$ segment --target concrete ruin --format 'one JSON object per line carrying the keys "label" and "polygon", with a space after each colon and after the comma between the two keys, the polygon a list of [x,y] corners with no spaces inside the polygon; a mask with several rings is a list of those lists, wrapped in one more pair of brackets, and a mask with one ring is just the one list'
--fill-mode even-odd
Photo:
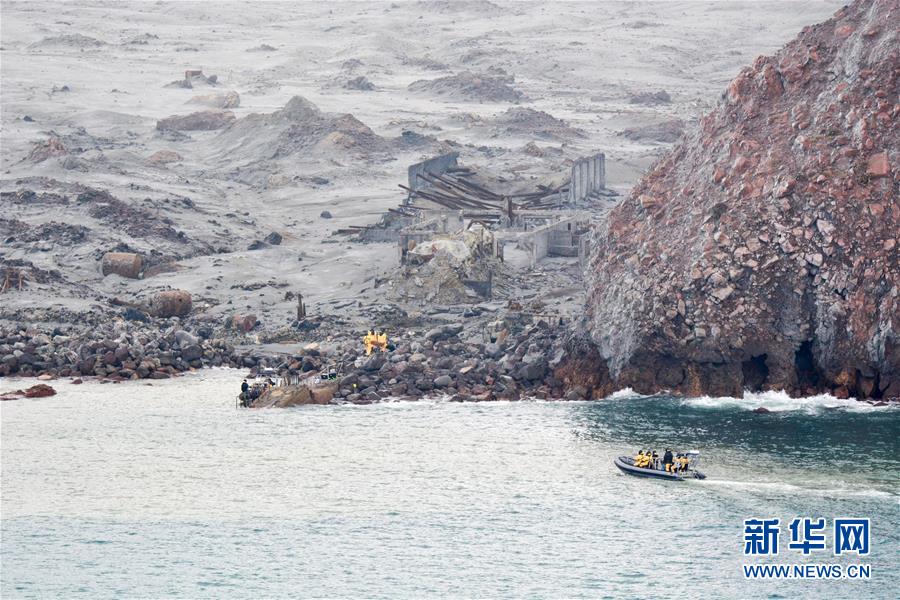
{"label": "concrete ruin", "polygon": [[[447,153],[412,165],[408,169],[408,184],[410,189],[417,190],[428,187],[428,183],[419,176],[426,174],[433,174],[442,175],[451,169],[458,167],[458,152]],[[412,199],[410,194],[407,199],[407,204]]]}
{"label": "concrete ruin", "polygon": [[[538,185],[531,190],[511,189],[499,179],[506,189],[501,192],[490,189],[498,186],[498,181],[459,164],[455,151],[408,166],[406,184],[398,185],[408,194],[401,205],[388,211],[377,226],[348,228],[337,232],[355,235],[358,240],[369,242],[396,241],[399,266],[392,284],[397,299],[450,304],[492,300],[498,283],[501,289],[512,274],[529,272],[547,258],[574,259],[550,267],[554,269],[582,262],[588,253],[590,222],[598,208],[607,207],[607,198],[615,194],[605,188],[605,154],[598,153],[576,160],[572,166],[570,178],[554,185]],[[512,263],[505,265],[509,253]]]}
{"label": "concrete ruin", "polygon": [[523,231],[501,232],[501,244],[515,243],[517,248],[524,250],[529,253],[531,268],[546,257],[566,257],[581,258],[587,254],[587,236],[589,229],[590,219],[588,215],[576,213],[545,224],[538,224],[529,230],[526,225]]}
{"label": "concrete ruin", "polygon": [[597,194],[605,189],[606,181],[605,154],[601,153],[576,160],[572,167],[569,190],[569,201],[575,208],[591,196]]}

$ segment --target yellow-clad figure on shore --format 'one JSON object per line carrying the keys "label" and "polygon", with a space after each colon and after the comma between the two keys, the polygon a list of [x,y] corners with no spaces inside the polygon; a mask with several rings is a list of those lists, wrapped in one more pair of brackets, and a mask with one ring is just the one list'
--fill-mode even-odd
{"label": "yellow-clad figure on shore", "polygon": [[375,333],[374,329],[372,329],[364,336],[363,340],[367,356],[371,355],[377,343],[378,337]]}
{"label": "yellow-clad figure on shore", "polygon": [[382,330],[377,336],[376,344],[380,348],[382,352],[388,352],[388,338],[386,333]]}

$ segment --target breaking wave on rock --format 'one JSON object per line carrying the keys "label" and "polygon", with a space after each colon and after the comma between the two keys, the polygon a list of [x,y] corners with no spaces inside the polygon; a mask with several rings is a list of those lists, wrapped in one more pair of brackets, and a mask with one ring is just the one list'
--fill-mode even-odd
{"label": "breaking wave on rock", "polygon": [[792,398],[782,391],[769,391],[757,393],[746,393],[744,398],[702,396],[702,397],[683,399],[682,405],[694,408],[709,409],[736,409],[750,411],[778,413],[787,412],[802,412],[812,415],[817,415],[836,410],[862,412],[897,409],[897,405],[889,404],[878,406],[871,403],[854,399],[840,399],[828,394],[822,394],[800,398]]}

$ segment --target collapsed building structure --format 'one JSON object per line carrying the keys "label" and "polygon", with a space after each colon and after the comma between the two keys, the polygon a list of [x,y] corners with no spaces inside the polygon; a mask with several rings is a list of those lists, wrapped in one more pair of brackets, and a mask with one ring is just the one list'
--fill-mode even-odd
{"label": "collapsed building structure", "polygon": [[402,299],[418,297],[414,288],[422,289],[421,299],[431,301],[439,297],[448,303],[475,302],[493,298],[497,283],[502,283],[508,253],[513,249],[528,270],[549,257],[566,257],[582,259],[586,256],[591,215],[615,193],[606,189],[605,155],[598,153],[573,161],[569,176],[560,183],[538,185],[531,190],[498,192],[491,189],[504,181],[489,183],[485,177],[458,162],[458,153],[448,153],[414,164],[408,168],[407,183],[398,185],[407,195],[398,207],[390,209],[379,224],[368,227],[353,227],[338,232],[357,235],[362,241],[397,242],[401,276],[397,288]]}

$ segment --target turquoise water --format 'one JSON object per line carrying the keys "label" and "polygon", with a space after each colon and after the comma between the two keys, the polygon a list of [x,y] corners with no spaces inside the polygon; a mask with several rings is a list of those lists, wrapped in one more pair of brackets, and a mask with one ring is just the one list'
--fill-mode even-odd
{"label": "turquoise water", "polygon": [[[461,404],[437,401],[256,411],[235,411],[233,399],[240,373],[212,370],[171,381],[111,385],[54,383],[60,394],[49,399],[2,402],[2,557],[0,589],[3,598],[211,597],[484,597],[735,598],[764,597],[895,598],[900,587],[900,411],[822,397],[797,401],[771,393],[744,400],[643,398],[625,393],[593,404],[540,402]],[[871,580],[865,581],[745,581],[742,563],[858,563],[859,559],[822,553],[806,559],[788,547],[784,530],[777,559],[743,558],[743,520],[749,517],[780,517],[784,523],[796,516],[872,518]],[[614,456],[650,446],[702,450],[709,480],[678,483],[646,480],[622,475],[611,465]],[[2,380],[0,392],[27,382]],[[760,405],[774,412],[752,413]]]}

